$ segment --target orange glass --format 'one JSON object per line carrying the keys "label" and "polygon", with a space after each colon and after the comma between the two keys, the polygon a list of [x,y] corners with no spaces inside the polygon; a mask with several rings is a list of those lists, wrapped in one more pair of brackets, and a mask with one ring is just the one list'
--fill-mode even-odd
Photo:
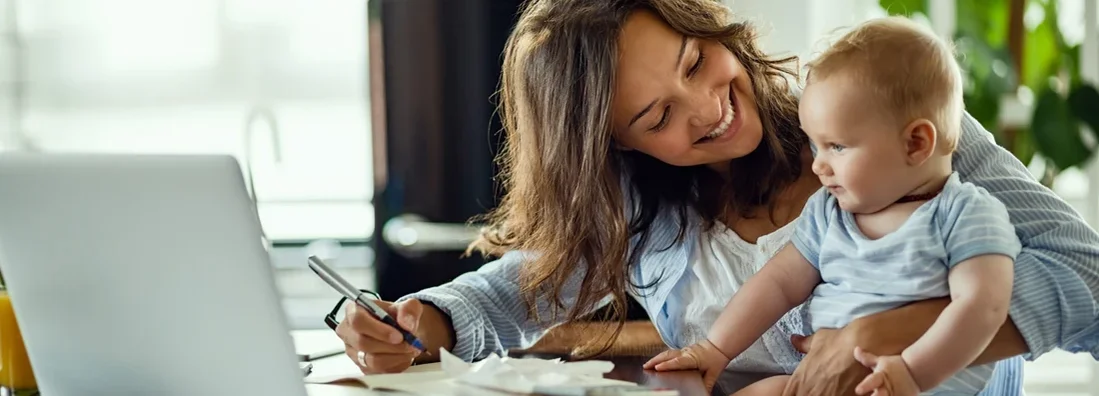
{"label": "orange glass", "polygon": [[18,327],[8,293],[4,290],[0,290],[0,386],[12,390],[22,390],[33,389],[37,387],[35,379],[21,334]]}

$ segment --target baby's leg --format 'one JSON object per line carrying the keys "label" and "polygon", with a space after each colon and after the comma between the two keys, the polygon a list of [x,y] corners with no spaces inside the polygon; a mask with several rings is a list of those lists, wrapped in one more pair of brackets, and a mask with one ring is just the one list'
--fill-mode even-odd
{"label": "baby's leg", "polygon": [[789,375],[779,375],[777,376],[769,377],[748,386],[730,396],[776,396],[781,395],[790,377]]}

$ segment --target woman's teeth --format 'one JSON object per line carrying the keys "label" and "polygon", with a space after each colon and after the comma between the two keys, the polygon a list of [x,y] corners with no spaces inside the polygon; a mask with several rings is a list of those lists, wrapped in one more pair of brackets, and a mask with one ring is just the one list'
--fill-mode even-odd
{"label": "woman's teeth", "polygon": [[735,111],[731,103],[726,103],[726,106],[723,119],[712,131],[705,135],[704,140],[714,139],[723,135],[726,133],[730,125],[735,118]]}

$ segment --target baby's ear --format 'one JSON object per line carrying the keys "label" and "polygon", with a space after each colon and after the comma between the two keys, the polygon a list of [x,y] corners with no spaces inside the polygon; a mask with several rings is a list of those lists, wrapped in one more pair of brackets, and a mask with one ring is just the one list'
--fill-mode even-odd
{"label": "baby's ear", "polygon": [[916,119],[906,126],[902,136],[905,146],[906,159],[909,165],[920,165],[929,158],[935,151],[937,143],[937,130],[934,124],[930,120],[924,119]]}

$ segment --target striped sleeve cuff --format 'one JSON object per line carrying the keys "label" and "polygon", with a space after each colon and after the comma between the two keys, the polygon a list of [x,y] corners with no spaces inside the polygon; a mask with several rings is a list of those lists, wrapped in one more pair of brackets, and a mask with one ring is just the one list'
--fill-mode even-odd
{"label": "striped sleeve cuff", "polygon": [[400,298],[397,302],[412,299],[417,299],[423,302],[428,302],[435,306],[448,316],[454,331],[455,339],[455,344],[450,353],[465,361],[470,362],[483,358],[487,354],[485,350],[485,336],[483,330],[485,326],[485,319],[478,314],[478,310],[473,306],[461,295],[455,291],[440,287],[434,287]]}
{"label": "striped sleeve cuff", "polygon": [[[1022,356],[1027,360],[1033,360],[1054,348],[1055,343],[1056,335],[1050,333],[1052,327],[1061,322],[1062,316],[1059,309],[1060,305],[1055,293],[1049,293],[1048,284],[1055,281],[1047,278],[1050,274],[1034,273],[1037,268],[1026,268],[1017,264],[1012,299],[1009,309],[1009,315],[1026,342],[1030,352]],[[1024,290],[1036,290],[1041,291],[1036,293],[1019,293]]]}
{"label": "striped sleeve cuff", "polygon": [[1074,272],[1058,263],[1041,264],[1033,256],[1021,255],[1017,261],[1014,288],[1009,315],[1027,343],[1030,353],[1023,355],[1027,360],[1033,360],[1055,348],[1060,348],[1070,352],[1088,352],[1099,360],[1099,323],[1095,322],[1094,300],[1089,289]]}

